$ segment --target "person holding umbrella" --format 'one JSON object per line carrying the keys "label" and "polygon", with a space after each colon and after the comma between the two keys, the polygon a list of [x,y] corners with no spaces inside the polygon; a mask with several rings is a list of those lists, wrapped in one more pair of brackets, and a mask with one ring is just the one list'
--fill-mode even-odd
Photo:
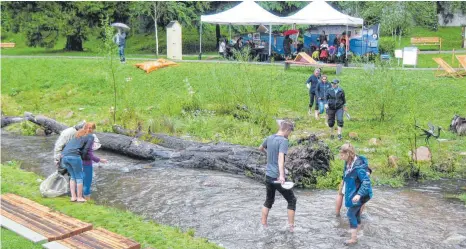
{"label": "person holding umbrella", "polygon": [[118,45],[118,49],[121,63],[126,63],[124,52],[126,43],[126,35],[125,30],[129,30],[130,29],[126,24],[120,23],[114,23],[110,26],[116,27],[118,31],[115,35],[113,39],[113,42]]}

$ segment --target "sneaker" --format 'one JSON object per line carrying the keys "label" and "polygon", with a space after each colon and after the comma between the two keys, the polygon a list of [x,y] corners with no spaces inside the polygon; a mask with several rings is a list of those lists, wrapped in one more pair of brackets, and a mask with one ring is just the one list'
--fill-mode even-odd
{"label": "sneaker", "polygon": [[338,134],[338,140],[342,141],[340,140],[342,140],[342,135],[340,134]]}
{"label": "sneaker", "polygon": [[308,111],[308,115],[312,115],[312,112],[311,107]]}

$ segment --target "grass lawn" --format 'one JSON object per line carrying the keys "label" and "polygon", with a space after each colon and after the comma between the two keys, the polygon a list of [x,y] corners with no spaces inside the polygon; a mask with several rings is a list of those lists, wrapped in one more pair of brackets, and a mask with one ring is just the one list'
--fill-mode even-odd
{"label": "grass lawn", "polygon": [[6,249],[39,249],[43,248],[42,246],[38,244],[34,244],[34,243],[13,232],[2,227],[1,230],[1,248]]}
{"label": "grass lawn", "polygon": [[[148,221],[130,212],[100,205],[95,205],[92,201],[87,203],[78,205],[70,202],[68,197],[50,198],[42,198],[39,191],[40,183],[36,180],[43,178],[33,173],[21,170],[16,163],[1,164],[1,193],[13,193],[27,198],[58,211],[86,222],[92,223],[96,227],[101,227],[132,239],[140,243],[143,248],[147,247],[172,249],[177,248],[221,248],[216,245],[209,243],[206,239],[194,237],[195,230],[190,230],[183,232],[178,228],[160,225],[152,221]],[[23,248],[35,248],[26,240],[8,231],[2,230],[2,248],[10,248],[14,249]]]}
{"label": "grass lawn", "polygon": [[[410,32],[410,34],[401,38],[401,45],[397,39],[396,46],[397,48],[401,48],[411,46],[410,39],[411,41],[411,37],[438,37],[442,38],[442,50],[446,51],[450,51],[453,49],[458,50],[460,49],[465,50],[465,48],[461,48],[462,40],[461,31],[461,27],[439,27],[437,31],[433,31],[426,28],[416,27]],[[438,51],[438,46],[417,46],[421,50],[431,50]]]}
{"label": "grass lawn", "polygon": [[[275,118],[291,118],[296,121],[297,129],[292,140],[306,132],[329,132],[323,120],[316,121],[307,116],[308,94],[304,84],[312,69],[293,67],[285,72],[282,67],[266,65],[194,63],[182,63],[176,67],[162,69],[148,74],[132,66],[136,61],[123,65],[116,62],[117,108],[117,123],[128,128],[136,128],[138,123],[143,124],[144,129],[181,136],[187,135],[201,141],[224,141],[244,145],[257,146],[268,135],[276,131]],[[359,138],[352,143],[371,160],[371,167],[377,168],[373,178],[380,184],[399,185],[420,167],[421,178],[455,177],[464,176],[466,169],[466,160],[459,153],[466,150],[466,139],[447,132],[453,114],[466,115],[466,103],[463,96],[466,91],[466,84],[460,80],[445,78],[435,78],[432,71],[375,70],[375,72],[345,69],[339,77],[346,92],[351,121],[346,121],[343,136],[348,139],[348,132],[358,132]],[[77,59],[24,59],[2,58],[2,111],[8,115],[21,115],[26,111],[49,116],[70,125],[83,119],[97,121],[99,131],[111,131],[113,98],[113,90],[107,62],[103,60]],[[414,120],[425,128],[429,121],[444,128],[440,138],[449,140],[439,143],[432,139],[430,145],[433,155],[433,162],[410,167],[408,152],[414,145],[414,134],[420,134],[420,130],[414,130]],[[322,177],[320,187],[333,187],[338,178],[340,162],[335,161],[335,175]],[[398,167],[388,167],[387,159],[391,154],[401,158]],[[342,142],[326,139],[336,153]],[[23,124],[25,133],[33,133],[36,128],[29,124]],[[381,145],[372,146],[367,143],[370,138],[379,138]],[[424,145],[423,139],[417,137],[416,146]],[[330,79],[336,78],[332,71],[327,70]],[[65,118],[70,112],[74,112],[70,118]]]}

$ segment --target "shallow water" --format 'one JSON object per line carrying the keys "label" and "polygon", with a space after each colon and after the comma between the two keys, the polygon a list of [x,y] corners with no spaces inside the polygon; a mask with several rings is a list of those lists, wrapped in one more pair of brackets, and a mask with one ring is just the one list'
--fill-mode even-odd
{"label": "shallow water", "polygon": [[[99,203],[103,203],[127,209],[163,224],[180,227],[184,230],[194,227],[196,236],[205,237],[211,241],[227,248],[291,248],[344,248],[342,242],[349,237],[348,230],[348,222],[342,209],[342,218],[336,218],[334,214],[334,202],[336,191],[326,190],[296,190],[297,199],[296,226],[295,233],[287,232],[286,202],[278,193],[275,204],[269,215],[269,229],[263,230],[260,224],[260,211],[265,198],[265,185],[243,176],[214,171],[179,168],[168,165],[163,161],[152,162],[136,160],[100,150],[95,154],[107,159],[111,162],[95,168],[95,182],[93,188],[93,197]],[[353,248],[466,248],[466,208],[464,204],[443,198],[445,190],[457,192],[466,184],[465,180],[441,181],[426,185],[413,184],[410,188],[396,189],[374,188],[374,198],[368,204],[367,211],[363,217],[364,230],[359,234],[359,244]],[[21,160],[23,168],[45,176],[53,172],[52,159],[53,143],[57,137],[24,137],[2,134],[2,161]]]}

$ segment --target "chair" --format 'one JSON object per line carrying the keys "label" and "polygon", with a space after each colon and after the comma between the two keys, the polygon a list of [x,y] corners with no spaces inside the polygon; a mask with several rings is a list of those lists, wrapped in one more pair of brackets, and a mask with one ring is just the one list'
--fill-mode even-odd
{"label": "chair", "polygon": [[[441,58],[433,58],[434,61],[439,65],[437,70],[435,74],[435,77],[450,76],[454,78],[463,78],[462,75],[462,73],[458,71],[453,68],[446,62]],[[440,69],[441,68],[446,72],[442,73],[439,73]]]}
{"label": "chair", "polygon": [[462,71],[459,73],[464,74],[466,75],[466,55],[456,55],[456,57],[458,60],[460,64],[464,69],[465,70],[464,72]]}

